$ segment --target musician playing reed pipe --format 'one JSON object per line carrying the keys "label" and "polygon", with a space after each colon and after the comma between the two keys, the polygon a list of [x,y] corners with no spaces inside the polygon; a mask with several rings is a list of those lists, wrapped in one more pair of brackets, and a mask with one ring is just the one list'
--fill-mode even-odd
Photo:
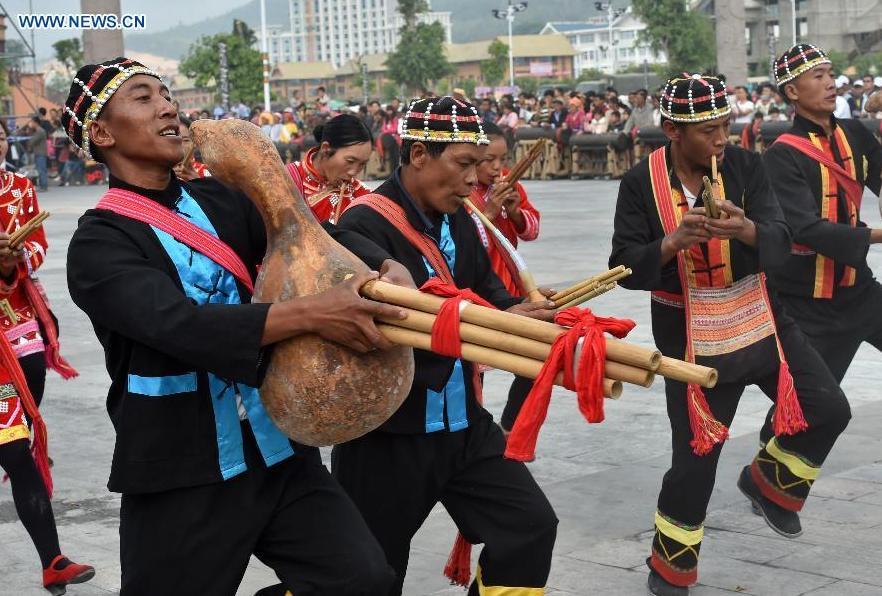
{"label": "musician playing reed pipe", "polygon": [[[162,213],[178,226],[188,225],[218,237],[236,256],[252,284],[267,247],[265,226],[252,202],[211,177],[179,181],[171,170],[184,156],[177,115],[166,86],[155,72],[132,60],[121,58],[80,68],[71,86],[62,123],[74,143],[110,168],[110,188],[99,209],[86,211],[68,248],[68,287],[75,303],[89,316],[104,350],[111,382],[106,404],[117,435],[108,488],[123,495],[120,513],[121,595],[235,594],[252,553],[266,562],[283,582],[265,594],[383,594],[394,579],[382,551],[353,504],[323,465],[317,449],[293,444],[268,417],[257,391],[268,356],[263,347],[296,335],[313,332],[358,351],[388,347],[372,320],[380,313],[400,318],[401,310],[360,298],[358,290],[372,275],[359,275],[323,293],[273,304],[252,303],[248,283],[221,265],[210,242],[179,241],[163,229]],[[336,240],[366,256],[372,244],[354,234],[328,229]],[[104,200],[119,192],[135,210],[124,214]],[[135,217],[152,212],[153,224]]]}
{"label": "musician playing reed pipe", "polygon": [[[774,531],[789,538],[802,534],[798,515],[823,462],[850,417],[847,401],[819,356],[765,286],[764,270],[782,264],[790,252],[790,234],[759,156],[728,144],[730,109],[723,84],[716,78],[696,74],[667,81],[662,98],[663,129],[670,142],[625,175],[618,195],[610,267],[625,263],[634,273],[620,282],[623,287],[652,291],[652,321],[656,343],[663,354],[717,367],[721,377],[715,388],[707,390],[666,379],[666,393],[673,440],[672,466],[664,477],[655,518],[655,533],[649,565],[649,589],[656,595],[684,595],[695,581],[706,510],[713,489],[718,458],[745,386],[755,384],[774,402],[761,436],[763,444],[751,465],[745,466],[737,484]],[[710,219],[701,203],[702,177],[710,175],[711,156],[718,158],[724,218]]]}
{"label": "musician playing reed pipe", "polygon": [[[509,173],[505,163],[508,152],[505,138],[502,132],[495,124],[487,123],[483,128],[490,142],[477,168],[477,182],[469,197],[472,203],[483,212],[517,249],[519,240],[532,241],[538,238],[540,226],[540,213],[531,203],[523,186],[517,181],[513,186],[499,182]],[[477,216],[473,216],[481,241],[489,255],[492,268],[508,291],[515,296],[526,296],[520,285],[520,276],[515,265]],[[516,375],[509,390],[507,401],[499,422],[505,434],[509,433],[533,383],[531,379]]]}
{"label": "musician playing reed pipe", "polygon": [[[504,459],[505,437],[480,402],[480,385],[472,362],[415,349],[415,374],[410,394],[396,413],[379,429],[333,449],[332,472],[355,501],[399,576],[391,594],[401,594],[412,539],[434,506],[441,501],[468,542],[485,544],[478,561],[478,574],[468,593],[475,596],[492,592],[541,595],[548,576],[557,523],[553,509],[523,463]],[[434,276],[474,292],[500,309],[548,320],[554,315],[550,302],[530,303],[508,292],[494,272],[474,224],[461,202],[477,181],[477,168],[488,142],[473,106],[450,97],[435,97],[411,102],[402,121],[402,165],[374,194],[355,200],[341,218],[339,227],[366,235],[406,267],[419,287]],[[465,567],[465,574],[450,573],[456,581],[466,583],[469,565],[467,556],[458,559]]]}

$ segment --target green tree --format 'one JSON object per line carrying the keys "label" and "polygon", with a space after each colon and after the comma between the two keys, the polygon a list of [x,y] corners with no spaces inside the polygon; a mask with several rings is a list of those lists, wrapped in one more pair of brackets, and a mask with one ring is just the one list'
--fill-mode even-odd
{"label": "green tree", "polygon": [[515,84],[522,92],[531,94],[535,94],[537,90],[540,83],[539,79],[535,77],[519,77],[515,78]]}
{"label": "green tree", "polygon": [[397,82],[405,86],[411,91],[416,91],[427,86],[430,81],[436,81],[455,72],[447,60],[444,52],[445,32],[441,23],[417,23],[417,15],[429,9],[426,0],[399,0],[398,9],[404,20],[404,24],[400,30],[398,46],[388,56],[386,62],[389,76]]}
{"label": "green tree", "polygon": [[84,53],[79,38],[72,38],[56,41],[52,46],[56,58],[64,67],[68,77],[72,77],[74,72],[84,63]]}
{"label": "green tree", "polygon": [[475,90],[477,85],[475,78],[468,78],[462,82],[461,86],[465,92],[466,97],[470,98],[473,102],[475,99]]}
{"label": "green tree", "polygon": [[490,58],[480,63],[480,69],[483,80],[489,86],[496,86],[502,81],[506,73],[506,68],[508,61],[508,54],[509,50],[508,45],[497,39],[490,43],[488,50]]}
{"label": "green tree", "polygon": [[382,86],[381,92],[381,96],[384,101],[389,101],[394,98],[399,96],[399,86],[393,81],[386,81]]}
{"label": "green tree", "polygon": [[716,65],[716,51],[714,31],[709,19],[702,13],[689,9],[687,0],[632,0],[633,13],[646,24],[646,29],[641,32],[640,39],[648,43],[655,52],[664,51],[667,55],[672,71],[682,72],[713,71]]}
{"label": "green tree", "polygon": [[219,61],[218,44],[222,42],[226,43],[226,47],[231,103],[243,102],[250,105],[260,101],[262,97],[262,62],[260,52],[252,48],[248,40],[253,37],[253,32],[242,22],[238,29],[234,26],[233,34],[221,34],[203,37],[190,47],[187,55],[179,66],[179,71],[185,76],[194,80],[195,85],[199,87],[211,87],[219,84]]}

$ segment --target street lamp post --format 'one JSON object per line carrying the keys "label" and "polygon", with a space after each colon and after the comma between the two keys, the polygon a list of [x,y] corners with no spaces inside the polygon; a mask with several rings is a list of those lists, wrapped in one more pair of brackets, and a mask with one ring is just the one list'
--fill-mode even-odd
{"label": "street lamp post", "polygon": [[510,87],[514,87],[514,73],[513,50],[513,35],[512,31],[515,14],[526,10],[528,4],[526,1],[513,4],[512,0],[508,0],[508,6],[501,10],[495,9],[491,11],[495,18],[508,20],[508,42],[509,64],[509,83]]}
{"label": "street lamp post", "polygon": [[270,103],[270,93],[269,80],[270,74],[269,70],[268,49],[268,44],[266,24],[266,4],[265,0],[260,0],[261,18],[262,61],[263,67],[263,79],[264,109],[267,113],[271,110]]}
{"label": "street lamp post", "polygon": [[792,45],[795,46],[797,42],[797,20],[796,16],[797,4],[797,0],[790,0],[791,7],[792,25]]}
{"label": "street lamp post", "polygon": [[615,74],[616,68],[616,58],[615,56],[617,41],[613,39],[613,22],[626,11],[623,9],[616,9],[612,6],[612,2],[595,2],[595,9],[598,11],[607,11],[607,19],[609,42],[610,59],[611,69],[611,74]]}

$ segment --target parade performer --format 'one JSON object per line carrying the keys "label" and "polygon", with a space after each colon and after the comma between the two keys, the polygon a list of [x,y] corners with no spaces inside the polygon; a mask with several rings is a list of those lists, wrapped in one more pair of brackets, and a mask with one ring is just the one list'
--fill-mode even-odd
{"label": "parade performer", "polygon": [[[538,237],[540,225],[540,213],[530,202],[523,186],[518,182],[511,186],[500,183],[509,172],[504,166],[507,155],[507,146],[503,132],[493,123],[483,124],[484,131],[490,142],[477,169],[478,182],[470,194],[470,201],[485,214],[516,248],[519,240],[532,241]],[[486,230],[477,215],[472,214],[481,240],[488,253],[493,271],[500,279],[508,292],[514,296],[527,296],[520,285],[520,278],[517,268],[504,248],[500,246],[492,233]],[[503,431],[507,435],[514,425],[515,420],[533,384],[531,379],[515,375],[500,421]]]}
{"label": "parade performer", "polygon": [[[270,353],[263,348],[292,336],[312,332],[360,351],[390,347],[373,324],[373,316],[402,317],[401,310],[360,298],[356,290],[374,275],[360,274],[324,293],[274,304],[251,303],[250,287],[265,251],[266,233],[261,217],[246,196],[234,192],[211,177],[182,183],[171,172],[183,156],[178,118],[166,87],[153,71],[132,60],[121,58],[82,67],[76,74],[65,105],[64,126],[74,143],[109,166],[112,188],[80,220],[68,251],[67,274],[72,299],[90,318],[104,350],[111,383],[106,403],[116,434],[109,489],[122,494],[120,517],[122,595],[235,594],[252,553],[274,570],[282,582],[275,594],[372,595],[384,592],[394,579],[380,548],[350,499],[328,473],[316,449],[292,444],[270,420],[256,389]],[[373,245],[356,234],[331,230],[346,247],[368,255]]]}
{"label": "parade performer", "polygon": [[[610,267],[626,263],[634,273],[620,282],[626,288],[652,291],[652,325],[656,343],[663,354],[716,367],[721,377],[713,390],[666,379],[667,407],[672,429],[673,461],[663,481],[655,517],[655,533],[649,560],[649,590],[656,595],[684,595],[695,581],[707,506],[714,486],[717,463],[744,388],[756,384],[773,402],[772,427],[754,461],[743,469],[737,485],[775,532],[791,538],[801,535],[800,511],[824,460],[851,416],[847,401],[822,360],[766,287],[764,271],[785,261],[791,238],[759,156],[728,144],[730,110],[724,84],[715,77],[693,75],[667,81],[661,101],[663,129],[670,142],[626,174],[619,189]],[[716,181],[721,217],[713,218],[702,193],[703,177],[711,175],[713,158],[720,164]]]}
{"label": "parade performer", "polygon": [[[460,358],[415,350],[415,375],[410,394],[396,413],[380,429],[333,449],[332,471],[358,506],[399,576],[391,594],[401,594],[412,538],[437,502],[444,505],[468,543],[485,543],[469,595],[500,593],[542,595],[549,571],[557,521],[552,508],[524,464],[503,458],[506,439],[480,402],[480,383],[472,364]],[[402,165],[374,194],[357,199],[343,215],[338,226],[368,236],[408,269],[418,286],[432,279],[450,292],[469,290],[495,307],[548,320],[552,317],[551,303],[526,303],[509,293],[495,275],[474,223],[461,204],[477,180],[476,169],[487,142],[474,106],[450,97],[434,97],[412,102],[402,121]],[[468,584],[470,550],[459,539],[447,573],[456,582]]]}
{"label": "parade performer", "polygon": [[860,218],[861,199],[865,187],[878,196],[882,185],[882,146],[859,120],[839,119],[834,116],[836,94],[832,66],[824,51],[808,44],[797,44],[774,63],[779,90],[796,109],[793,127],[764,153],[763,160],[768,171],[775,173],[771,181],[793,235],[793,243],[788,260],[769,277],[786,308],[827,364],[837,381],[841,381],[861,344],[867,342],[882,351],[882,285],[875,279],[866,259],[870,245],[882,243],[882,229],[870,229]]}
{"label": "parade performer", "polygon": [[[87,582],[95,573],[91,566],[73,563],[61,553],[50,499],[52,487],[45,423],[37,409],[43,397],[47,364],[67,377],[77,374],[59,355],[56,326],[34,274],[44,260],[47,244],[44,230],[40,227],[18,247],[10,247],[10,233],[39,213],[35,190],[27,177],[0,169],[0,290],[0,320],[3,334],[0,338],[0,467],[8,476],[17,513],[35,545],[43,567],[43,585],[54,594],[64,594],[66,584]],[[6,126],[0,121],[0,164],[4,163],[8,148]],[[33,428],[34,438],[32,447],[29,425]]]}
{"label": "parade performer", "polygon": [[337,223],[340,215],[353,200],[370,192],[356,177],[363,171],[371,155],[373,140],[371,132],[360,119],[351,114],[341,114],[316,127],[312,132],[319,146],[309,149],[303,159],[287,165],[297,187],[319,221]]}

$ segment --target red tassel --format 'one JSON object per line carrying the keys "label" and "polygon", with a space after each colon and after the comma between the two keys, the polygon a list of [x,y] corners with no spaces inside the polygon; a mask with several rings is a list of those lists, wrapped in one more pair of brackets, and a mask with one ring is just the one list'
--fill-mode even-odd
{"label": "red tassel", "polygon": [[23,284],[28,300],[33,308],[37,318],[45,331],[45,358],[47,367],[55,371],[66,380],[76,377],[78,373],[61,355],[56,324],[49,310],[47,299],[40,283],[26,275],[23,279]]}
{"label": "red tassel", "polygon": [[472,544],[467,541],[461,533],[458,533],[444,570],[444,575],[450,580],[451,584],[467,587],[470,582]]}
{"label": "red tassel", "polygon": [[690,445],[696,455],[703,456],[710,452],[716,444],[723,442],[728,438],[729,429],[714,417],[701,387],[696,384],[688,384],[687,389],[687,404],[690,426],[693,436]]}
{"label": "red tassel", "polygon": [[773,415],[773,430],[776,436],[787,435],[792,435],[805,430],[808,428],[795,388],[793,379],[787,361],[782,359],[779,367],[778,386],[775,411]]}
{"label": "red tassel", "polygon": [[68,380],[78,376],[78,371],[71,366],[61,355],[58,350],[57,342],[55,345],[49,345],[45,346],[45,356],[46,366],[59,374],[63,379]]}

